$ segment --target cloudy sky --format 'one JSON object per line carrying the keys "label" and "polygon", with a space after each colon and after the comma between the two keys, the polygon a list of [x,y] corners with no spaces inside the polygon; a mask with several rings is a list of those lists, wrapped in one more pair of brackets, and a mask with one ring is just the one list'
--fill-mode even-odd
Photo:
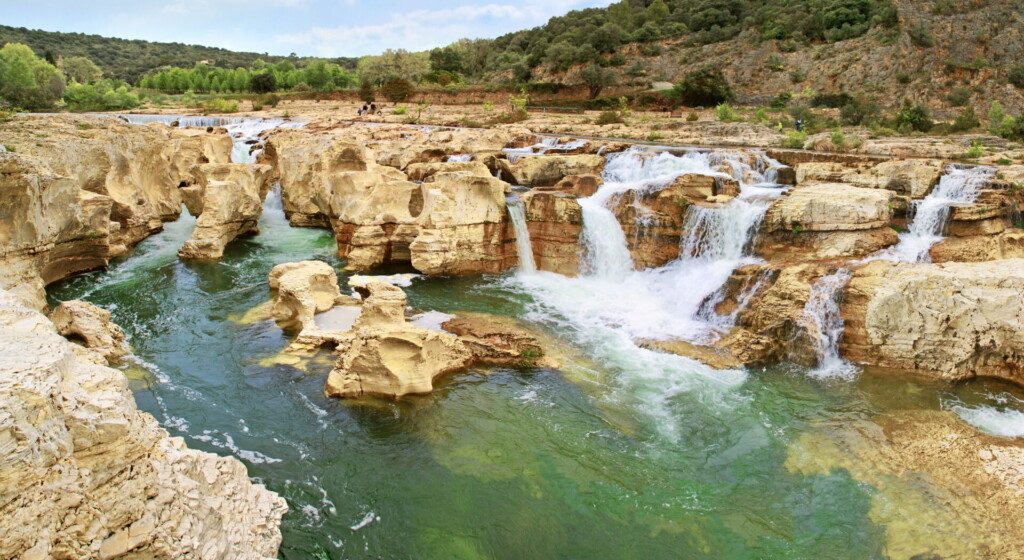
{"label": "cloudy sky", "polygon": [[0,24],[49,30],[81,32],[126,38],[201,44],[245,51],[322,56],[354,56],[379,53],[387,48],[426,49],[444,45],[463,37],[494,37],[507,32],[542,24],[552,17],[574,9],[608,5],[612,0],[493,0],[485,3],[468,0],[167,0],[0,0]]}

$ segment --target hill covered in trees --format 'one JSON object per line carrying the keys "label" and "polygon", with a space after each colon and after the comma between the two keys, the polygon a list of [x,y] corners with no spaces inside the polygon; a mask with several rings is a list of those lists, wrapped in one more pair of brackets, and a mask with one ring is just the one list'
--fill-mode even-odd
{"label": "hill covered in trees", "polygon": [[[81,56],[89,58],[101,68],[105,77],[123,80],[135,84],[146,74],[163,67],[191,68],[201,62],[207,62],[211,66],[229,69],[249,67],[258,60],[273,63],[289,61],[293,63],[299,61],[298,57],[271,56],[266,54],[230,51],[226,49],[177,43],[165,43],[104,37],[80,33],[55,32],[5,26],[0,25],[0,46],[9,43],[19,43],[27,45],[39,56],[55,62],[56,58]],[[356,59],[348,58],[330,59],[331,62],[350,69],[355,69]]]}

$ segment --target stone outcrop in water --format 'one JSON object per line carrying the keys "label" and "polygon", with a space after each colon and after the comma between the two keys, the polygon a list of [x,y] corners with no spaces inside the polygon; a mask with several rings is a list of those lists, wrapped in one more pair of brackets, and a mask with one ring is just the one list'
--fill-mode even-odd
{"label": "stone outcrop in water", "polygon": [[53,309],[49,316],[59,334],[72,341],[80,344],[83,349],[79,354],[89,361],[99,364],[108,364],[128,353],[124,332],[112,321],[110,312],[91,303],[78,300],[70,300],[61,303]]}
{"label": "stone outcrop in water", "polygon": [[193,174],[196,178],[196,183],[184,189],[189,191],[185,201],[190,211],[198,216],[194,231],[179,251],[179,256],[185,259],[211,260],[221,258],[226,245],[237,237],[258,233],[258,221],[262,213],[264,199],[269,188],[268,178],[271,168],[267,165],[231,164],[205,164],[194,167]]}
{"label": "stone outcrop in water", "polygon": [[473,353],[475,363],[489,365],[520,366],[537,366],[546,355],[539,338],[510,318],[490,315],[461,313],[457,316],[443,323],[442,329],[459,337],[460,341]]}
{"label": "stone outcrop in water", "polygon": [[315,325],[313,316],[330,309],[343,299],[338,285],[337,274],[330,265],[321,261],[304,261],[277,265],[269,273],[269,284],[272,299],[271,316],[283,329],[296,332],[301,332]]}
{"label": "stone outcrop in water", "polygon": [[337,397],[381,396],[393,397],[427,393],[433,391],[433,382],[440,376],[466,368],[473,360],[473,353],[454,335],[420,328],[405,320],[406,296],[400,288],[380,282],[371,282],[359,289],[364,297],[362,312],[345,340],[340,342],[337,350],[339,357],[327,380],[325,391],[327,395]]}
{"label": "stone outcrop in water", "polygon": [[0,125],[0,134],[16,151],[0,154],[0,273],[0,287],[11,289],[34,308],[44,308],[43,286],[70,275],[105,266],[110,258],[125,254],[131,246],[162,228],[162,222],[178,218],[183,200],[179,188],[192,182],[191,168],[199,163],[228,162],[232,141],[227,135],[172,129],[162,125],[134,126],[112,119],[63,115],[19,117]]}
{"label": "stone outcrop in water", "polygon": [[600,174],[604,166],[604,158],[596,155],[544,155],[523,157],[514,162],[507,160],[498,160],[498,165],[504,176],[514,184],[533,187],[554,185],[568,176],[593,174]]}
{"label": "stone outcrop in water", "polygon": [[1024,287],[1024,260],[1014,259],[977,263],[918,264],[874,262],[857,270],[849,284],[842,307],[846,330],[842,346],[845,356],[853,362],[916,372],[951,380],[967,379],[978,376],[999,377],[1024,385],[1024,301],[1020,296]]}
{"label": "stone outcrop in water", "polygon": [[23,306],[12,294],[0,291],[0,444],[0,557],[39,560],[51,558],[135,558],[224,560],[275,557],[281,541],[280,520],[287,508],[284,499],[249,480],[244,466],[238,460],[188,449],[180,438],[173,438],[148,414],[137,409],[122,372],[81,359],[73,344],[62,338],[44,316]]}

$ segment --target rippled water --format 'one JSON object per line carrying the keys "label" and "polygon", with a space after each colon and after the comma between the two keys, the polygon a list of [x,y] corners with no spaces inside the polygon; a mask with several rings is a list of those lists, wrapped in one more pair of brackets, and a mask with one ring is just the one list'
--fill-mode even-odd
{"label": "rippled water", "polygon": [[[868,515],[875,489],[840,470],[811,476],[790,472],[784,464],[795,438],[810,431],[824,433],[893,409],[934,409],[953,401],[976,406],[980,395],[1011,391],[1005,387],[932,385],[868,372],[852,382],[820,382],[788,367],[746,372],[716,372],[678,358],[636,350],[615,339],[622,332],[609,325],[594,329],[573,314],[589,310],[552,309],[560,299],[533,299],[546,277],[539,273],[532,288],[517,276],[415,280],[407,290],[417,310],[486,312],[527,318],[564,345],[560,369],[480,369],[446,379],[434,394],[397,401],[338,401],[322,396],[329,355],[301,369],[269,362],[288,342],[272,321],[246,321],[246,313],[267,299],[267,273],[276,263],[315,258],[341,269],[331,232],[290,228],[271,199],[258,236],[230,243],[221,263],[181,262],[175,254],[195,222],[186,215],[105,271],[82,275],[50,287],[52,300],[83,298],[109,308],[128,334],[136,356],[130,368],[143,367],[153,378],[135,385],[137,403],[193,448],[234,455],[247,464],[249,474],[286,498],[291,508],[284,521],[281,558],[499,558],[885,558],[885,528]],[[621,302],[594,302],[592,306],[629,304],[630,293],[622,292]]]}

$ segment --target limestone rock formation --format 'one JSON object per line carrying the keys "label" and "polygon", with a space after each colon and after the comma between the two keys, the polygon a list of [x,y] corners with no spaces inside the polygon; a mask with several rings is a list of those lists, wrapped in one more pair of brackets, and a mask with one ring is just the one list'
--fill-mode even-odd
{"label": "limestone rock formation", "polygon": [[328,264],[321,261],[304,261],[279,264],[272,269],[269,275],[269,285],[272,297],[271,317],[285,330],[300,332],[314,325],[315,314],[329,310],[342,299],[335,270]]}
{"label": "limestone rock formation", "polygon": [[802,163],[796,166],[797,185],[816,182],[835,183],[845,183],[865,188],[885,189],[910,199],[921,199],[938,183],[946,165],[939,160],[919,159],[914,158],[889,160],[875,163],[865,163],[848,165],[841,162],[814,162]]}
{"label": "limestone rock formation", "polygon": [[206,164],[197,166],[193,173],[197,179],[197,184],[187,188],[199,190],[197,194],[189,193],[185,199],[190,212],[199,213],[194,231],[179,251],[179,256],[186,259],[218,259],[222,257],[226,245],[237,237],[258,232],[257,224],[263,210],[263,200],[268,190],[268,178],[271,168],[267,165],[231,164]]}
{"label": "limestone rock formation", "polygon": [[58,333],[73,342],[78,342],[88,352],[81,352],[87,360],[100,364],[108,364],[128,353],[124,332],[112,321],[110,312],[91,303],[78,300],[71,300],[60,303],[49,315]]}
{"label": "limestone rock formation", "polygon": [[849,360],[859,363],[917,372],[951,380],[958,380],[981,376],[1005,378],[1019,384],[1024,383],[1024,301],[1020,296],[1024,287],[1024,259],[1012,259],[977,263],[918,264],[874,262],[856,271],[848,286],[842,308],[846,329],[841,348]]}
{"label": "limestone rock formation", "polygon": [[544,155],[523,157],[514,162],[507,160],[499,160],[498,164],[504,176],[514,184],[533,187],[554,185],[566,177],[573,175],[600,174],[604,166],[604,158],[596,155]]}
{"label": "limestone rock formation", "polygon": [[163,125],[127,125],[115,119],[66,115],[46,116],[22,116],[0,125],[0,136],[17,150],[0,154],[0,258],[0,287],[11,289],[35,309],[44,308],[43,286],[75,273],[105,266],[110,258],[125,254],[128,248],[160,229],[163,221],[176,219],[181,212],[181,188],[193,182],[190,170],[198,163],[228,162],[232,141],[225,136],[171,129]]}
{"label": "limestone rock formation", "polygon": [[458,336],[460,341],[471,351],[477,363],[492,365],[523,366],[535,366],[543,359],[545,352],[539,339],[512,319],[491,315],[463,313],[441,324],[444,330]]}
{"label": "limestone rock formation", "polygon": [[0,462],[0,557],[39,560],[54,558],[135,558],[220,560],[275,557],[281,541],[280,521],[287,508],[285,500],[251,481],[239,460],[188,449],[180,438],[171,438],[152,416],[137,409],[122,372],[79,359],[73,348],[42,315],[25,307],[11,294],[0,291],[0,431],[3,450]]}
{"label": "limestone rock formation", "polygon": [[416,270],[429,275],[456,275],[499,272],[515,265],[516,261],[513,238],[507,234],[505,196],[509,184],[489,176],[483,177],[458,173],[438,173],[422,185],[423,207],[417,220],[418,233],[409,246],[410,262]]}
{"label": "limestone rock formation", "polygon": [[523,194],[521,198],[524,204],[527,224],[535,260],[538,270],[554,272],[568,276],[575,276],[579,269],[579,243],[583,225],[582,210],[575,194],[555,191],[544,191],[535,189]]}
{"label": "limestone rock formation", "polygon": [[797,187],[774,203],[765,216],[758,252],[776,260],[791,258],[805,259],[809,256],[816,258],[856,257],[865,256],[897,242],[899,236],[888,226],[892,218],[891,201],[894,195],[888,190],[857,187],[844,184],[825,183]]}
{"label": "limestone rock formation", "polygon": [[548,190],[567,193],[580,198],[591,196],[596,193],[603,182],[603,179],[600,175],[589,174],[585,175],[572,175],[564,178],[553,186],[549,187],[535,187],[539,191],[544,191]]}
{"label": "limestone rock formation", "polygon": [[325,391],[327,395],[338,397],[381,396],[394,397],[432,392],[434,380],[443,375],[463,369],[472,363],[473,354],[456,336],[417,327],[405,321],[406,296],[400,288],[381,282],[371,282],[361,289],[365,294],[362,312],[350,332],[348,339],[337,346],[339,357],[327,380]]}
{"label": "limestone rock formation", "polygon": [[466,162],[445,162],[419,163],[410,165],[405,169],[409,180],[422,182],[439,173],[460,173],[483,177],[490,177],[491,173],[487,166],[483,163],[479,161],[470,161]]}

